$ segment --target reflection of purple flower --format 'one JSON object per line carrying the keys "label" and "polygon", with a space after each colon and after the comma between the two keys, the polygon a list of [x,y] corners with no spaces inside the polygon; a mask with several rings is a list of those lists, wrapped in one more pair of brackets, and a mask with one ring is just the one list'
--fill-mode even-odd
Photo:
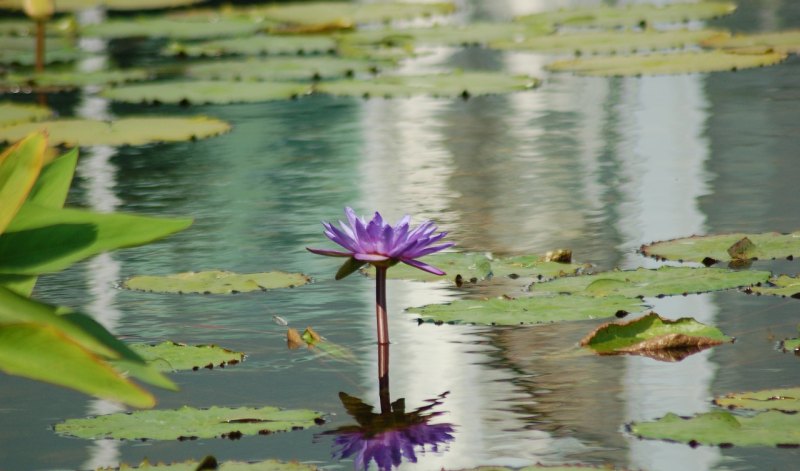
{"label": "reflection of purple flower", "polygon": [[400,465],[403,460],[417,462],[416,451],[429,446],[433,451],[438,451],[440,445],[451,442],[453,438],[454,427],[449,423],[433,424],[428,423],[433,419],[443,413],[430,411],[448,394],[446,393],[432,400],[428,404],[406,414],[404,398],[390,403],[387,390],[382,401],[382,412],[375,413],[372,406],[366,404],[358,398],[340,392],[340,398],[346,410],[359,424],[346,426],[324,434],[334,434],[334,455],[340,459],[353,457],[356,470],[367,470],[372,460],[376,463],[379,471],[388,471]]}
{"label": "reflection of purple flower", "polygon": [[333,443],[339,448],[335,452],[338,458],[346,458],[354,455],[355,469],[366,470],[369,466],[370,462],[374,460],[380,471],[388,471],[400,465],[403,459],[412,462],[417,462],[415,447],[423,447],[430,445],[433,451],[438,451],[438,445],[452,441],[454,428],[449,424],[430,424],[423,422],[384,431],[371,435],[368,431],[354,427],[352,431],[340,430]]}
{"label": "reflection of purple flower", "polygon": [[[453,243],[433,245],[445,236],[446,232],[434,234],[437,228],[432,221],[427,221],[412,229],[409,224],[410,218],[407,214],[394,226],[384,222],[380,213],[375,212],[374,217],[368,222],[357,216],[349,206],[345,211],[349,224],[340,221],[340,228],[324,221],[325,234],[329,239],[343,247],[346,251],[307,248],[311,252],[322,255],[340,257],[350,257],[358,267],[367,263],[382,267],[386,267],[402,262],[437,275],[445,275],[444,271],[419,261],[418,258],[440,251],[453,245]],[[337,279],[345,276],[355,270],[349,270]]]}

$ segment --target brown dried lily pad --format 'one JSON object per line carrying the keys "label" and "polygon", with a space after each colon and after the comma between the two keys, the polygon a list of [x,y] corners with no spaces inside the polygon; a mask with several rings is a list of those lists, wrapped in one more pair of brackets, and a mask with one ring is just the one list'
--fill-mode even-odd
{"label": "brown dried lily pad", "polygon": [[663,318],[654,311],[642,317],[623,323],[607,323],[599,327],[581,340],[580,345],[589,348],[602,355],[630,354],[647,356],[660,361],[680,361],[688,356],[713,346],[732,341],[730,337],[726,336],[716,328],[698,322],[691,318],[683,318],[672,320]]}

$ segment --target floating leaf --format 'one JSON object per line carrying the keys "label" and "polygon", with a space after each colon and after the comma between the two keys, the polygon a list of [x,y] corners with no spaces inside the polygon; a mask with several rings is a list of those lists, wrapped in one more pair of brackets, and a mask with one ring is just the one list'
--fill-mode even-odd
{"label": "floating leaf", "polygon": [[[201,3],[207,0],[57,0],[55,3],[56,12],[75,12],[101,6],[109,10],[140,10],[172,8],[194,4]],[[7,9],[22,10],[22,3],[18,0],[0,0],[0,9]]]}
{"label": "floating leaf", "polygon": [[751,234],[741,233],[719,235],[695,236],[651,243],[640,248],[641,253],[647,256],[671,260],[697,262],[713,264],[719,261],[732,261],[728,250],[732,245],[745,237],[752,241],[755,247],[750,256],[759,259],[773,259],[778,258],[800,256],[800,232],[786,234],[772,233]]}
{"label": "floating leaf", "polygon": [[111,19],[100,23],[82,26],[80,30],[81,36],[90,37],[98,37],[106,39],[114,39],[136,37],[165,38],[183,40],[237,36],[250,36],[265,27],[258,22],[245,18],[238,18],[216,17],[212,19],[191,17],[185,18],[147,17],[131,19]]}
{"label": "floating leaf", "polygon": [[227,122],[201,116],[195,117],[139,117],[121,118],[111,122],[82,119],[64,119],[21,124],[0,128],[0,141],[14,141],[32,132],[47,129],[50,145],[80,146],[101,145],[117,146],[122,145],[141,145],[149,143],[182,141],[206,138],[221,134],[230,130],[230,126]]}
{"label": "floating leaf", "polygon": [[640,438],[659,439],[680,442],[692,445],[749,446],[787,446],[796,447],[800,442],[800,414],[788,414],[777,411],[770,411],[747,417],[735,415],[725,411],[713,411],[688,418],[684,418],[674,414],[669,414],[655,421],[629,424],[629,431]]}
{"label": "floating leaf", "polygon": [[166,341],[156,345],[140,344],[130,344],[132,350],[160,371],[196,370],[202,368],[212,368],[216,366],[223,367],[241,362],[246,354],[240,352],[236,352],[214,345],[197,345],[191,346],[184,344]]}
{"label": "floating leaf", "polygon": [[174,81],[169,82],[124,86],[108,90],[102,93],[105,97],[117,101],[133,103],[216,104],[223,104],[247,102],[256,102],[276,100],[285,100],[309,93],[311,89],[310,85],[296,82],[256,82],[218,81]]}
{"label": "floating leaf", "polygon": [[624,313],[641,311],[643,307],[637,299],[616,296],[598,299],[586,296],[543,296],[511,299],[505,297],[486,300],[460,300],[447,304],[430,305],[418,308],[409,309],[408,312],[419,314],[423,320],[438,322],[482,324],[487,325],[513,325],[546,323],[605,318]]}
{"label": "floating leaf", "polygon": [[19,88],[48,88],[67,89],[92,85],[111,85],[128,82],[145,80],[149,78],[149,74],[146,70],[138,69],[126,69],[124,70],[110,70],[90,72],[46,72],[35,74],[10,74],[0,79],[0,89]]}
{"label": "floating leaf", "polygon": [[551,278],[563,276],[574,275],[580,271],[588,267],[588,265],[550,261],[546,260],[547,256],[541,257],[534,255],[525,255],[506,258],[492,259],[491,264],[492,273],[494,277],[527,278]]}
{"label": "floating leaf", "polygon": [[113,414],[81,419],[71,419],[55,425],[55,431],[60,434],[88,439],[139,439],[162,440],[188,439],[222,437],[237,438],[243,435],[267,434],[311,427],[323,420],[320,413],[305,409],[293,410],[282,410],[275,407],[249,408],[232,408],[212,407],[208,409],[198,409],[185,406],[176,410],[155,410]]}
{"label": "floating leaf", "polygon": [[254,462],[226,461],[218,462],[213,456],[209,456],[200,462],[192,460],[188,461],[165,464],[161,463],[155,464],[145,461],[135,467],[123,463],[117,468],[100,468],[96,471],[117,471],[136,470],[159,471],[189,471],[208,470],[231,471],[319,471],[318,466],[296,462],[286,462],[275,460],[269,460]]}
{"label": "floating leaf", "polygon": [[164,293],[232,294],[243,292],[262,291],[281,288],[290,288],[310,283],[310,277],[297,273],[273,272],[242,274],[224,271],[203,271],[201,272],[190,272],[164,276],[138,276],[130,278],[122,283],[122,287],[133,290]]}
{"label": "floating leaf", "polygon": [[768,283],[760,286],[754,286],[744,290],[748,293],[762,294],[800,299],[800,278],[786,275],[780,275],[776,278],[771,278]]}
{"label": "floating leaf", "polygon": [[412,76],[408,75],[385,75],[366,80],[343,80],[320,83],[317,88],[318,92],[345,96],[398,97],[418,95],[426,95],[444,97],[461,96],[466,97],[480,95],[506,93],[528,90],[538,86],[539,80],[526,76],[510,76],[502,73],[480,72],[466,72],[445,74]]}
{"label": "floating leaf", "polygon": [[527,25],[510,23],[472,23],[468,25],[440,25],[428,28],[386,29],[371,29],[339,34],[339,39],[346,44],[353,45],[365,45],[385,47],[405,47],[417,45],[446,45],[453,46],[476,45],[485,45],[503,41],[524,40],[531,39],[548,33],[550,29],[536,28]]}
{"label": "floating leaf", "polygon": [[648,315],[623,323],[608,323],[599,327],[581,340],[580,345],[591,349],[600,354],[633,354],[645,356],[664,361],[679,361],[689,355],[718,344],[733,341],[717,328],[700,323],[691,318],[683,318],[676,320],[666,319],[651,311]]}
{"label": "floating leaf", "polygon": [[[0,48],[0,64],[13,64],[25,66],[31,66],[35,64],[35,41],[29,37],[2,37],[2,48]],[[45,58],[46,64],[73,62],[87,55],[66,38],[49,38],[47,41],[47,48]]]}
{"label": "floating leaf", "polygon": [[711,47],[734,50],[771,51],[785,53],[800,53],[800,30],[790,30],[792,31],[769,32],[750,34],[738,34],[733,36],[709,38],[701,43],[706,47]]}
{"label": "floating leaf", "polygon": [[800,388],[788,388],[765,390],[753,392],[739,393],[732,393],[714,399],[714,403],[719,406],[731,409],[766,410],[793,411],[793,412],[800,411]]}
{"label": "floating leaf", "polygon": [[[475,282],[483,280],[491,274],[491,265],[489,260],[484,254],[468,253],[442,252],[419,258],[422,262],[440,268],[446,272],[445,276],[440,276],[400,263],[387,270],[387,278],[396,279],[406,279],[420,281],[433,281],[450,280],[457,284],[464,282]],[[375,268],[370,265],[365,271],[371,277],[375,277]]]}
{"label": "floating leaf", "polygon": [[276,57],[264,59],[260,59],[221,61],[194,64],[186,69],[186,74],[192,78],[215,80],[243,80],[247,81],[260,80],[314,80],[350,77],[354,75],[362,75],[376,72],[384,68],[393,66],[390,62],[343,58],[335,56],[312,56],[310,57]]}
{"label": "floating leaf", "polygon": [[265,55],[303,55],[326,54],[334,52],[336,48],[336,41],[328,35],[255,35],[245,38],[236,38],[216,40],[196,43],[174,43],[168,46],[162,53],[171,56],[204,57],[214,57],[232,55],[250,56]]}
{"label": "floating leaf", "polygon": [[456,9],[452,3],[416,3],[384,2],[362,3],[336,2],[300,2],[270,6],[251,10],[252,14],[262,15],[267,19],[278,22],[291,24],[314,25],[342,24],[352,26],[363,23],[371,23],[413,18],[433,15],[450,14]]}
{"label": "floating leaf", "polygon": [[737,271],[715,268],[697,268],[665,266],[655,270],[641,268],[633,271],[620,271],[602,272],[597,274],[565,277],[531,285],[531,291],[535,293],[568,293],[602,297],[612,295],[633,297],[664,296],[715,291],[753,285],[767,280],[771,273],[763,271]]}
{"label": "floating leaf", "polygon": [[21,104],[9,102],[0,102],[0,127],[2,127],[24,122],[41,120],[50,116],[52,112],[49,108],[36,105]]}
{"label": "floating leaf", "polygon": [[572,464],[552,465],[538,464],[539,463],[521,468],[513,468],[494,466],[481,466],[477,468],[463,469],[458,471],[577,471],[600,470],[610,471],[617,470],[622,470],[622,468],[610,467],[610,465],[599,465],[595,466],[587,464]]}
{"label": "floating leaf", "polygon": [[26,202],[0,239],[0,274],[35,275],[59,271],[80,260],[99,253],[120,248],[142,245],[165,237],[186,228],[192,223],[192,219],[175,219],[148,217],[117,213],[97,213],[74,209],[57,209]]}
{"label": "floating leaf", "polygon": [[562,33],[549,35],[531,36],[523,39],[514,38],[492,42],[491,48],[538,51],[550,53],[601,54],[659,50],[670,49],[682,49],[719,36],[726,37],[730,34],[716,30],[674,30],[664,31],[647,30],[643,31],[599,31]]}
{"label": "floating leaf", "polygon": [[692,52],[623,56],[606,56],[557,61],[552,63],[547,66],[550,70],[558,72],[573,72],[581,75],[604,76],[665,75],[668,74],[701,73],[724,71],[734,71],[742,69],[768,66],[778,64],[787,58],[786,54],[779,53],[747,54],[728,53],[721,51],[708,51],[704,52]]}
{"label": "floating leaf", "polygon": [[549,24],[562,26],[585,26],[609,28],[686,22],[692,20],[706,20],[730,14],[736,9],[735,3],[729,2],[707,1],[691,2],[681,2],[662,5],[656,5],[647,3],[627,4],[621,7],[607,6],[567,9],[551,11],[518,17],[517,20],[527,23]]}

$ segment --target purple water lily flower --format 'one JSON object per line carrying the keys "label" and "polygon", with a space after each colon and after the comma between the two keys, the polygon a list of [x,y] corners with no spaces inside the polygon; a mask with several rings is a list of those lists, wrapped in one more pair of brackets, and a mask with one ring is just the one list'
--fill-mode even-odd
{"label": "purple water lily flower", "polygon": [[376,290],[378,337],[379,344],[388,343],[388,324],[386,316],[386,297],[385,284],[386,270],[396,263],[401,262],[436,275],[444,275],[445,272],[417,259],[453,246],[453,242],[435,245],[448,233],[444,232],[436,233],[437,227],[432,221],[426,221],[412,229],[410,225],[410,216],[406,215],[394,226],[385,222],[377,211],[369,222],[358,216],[349,206],[345,210],[348,222],[340,222],[338,227],[328,222],[323,222],[325,236],[345,249],[345,251],[313,248],[306,248],[311,252],[320,255],[349,258],[336,273],[336,279],[342,279],[366,264],[372,264],[376,269]]}
{"label": "purple water lily flower", "polygon": [[[437,227],[432,221],[427,221],[412,229],[410,225],[410,216],[406,215],[394,226],[385,222],[379,212],[375,212],[374,217],[368,222],[357,216],[351,208],[347,207],[345,211],[349,223],[340,222],[340,228],[328,222],[323,222],[326,237],[346,249],[346,251],[308,248],[311,252],[322,255],[340,257],[350,257],[362,265],[368,263],[375,265],[376,267],[389,266],[402,262],[436,275],[445,275],[444,271],[422,262],[417,259],[453,246],[453,243],[433,245],[447,235],[446,231],[435,234]],[[341,276],[337,276],[337,280],[348,275],[351,271]]]}

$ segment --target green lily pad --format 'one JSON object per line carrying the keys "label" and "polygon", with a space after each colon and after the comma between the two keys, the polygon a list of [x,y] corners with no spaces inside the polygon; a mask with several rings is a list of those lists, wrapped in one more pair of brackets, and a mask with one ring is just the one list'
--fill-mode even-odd
{"label": "green lily pad", "polygon": [[335,24],[349,25],[353,26],[357,24],[382,22],[436,15],[450,14],[456,9],[452,3],[377,2],[367,3],[333,2],[298,2],[296,3],[282,4],[261,8],[250,9],[251,14],[260,15],[269,20],[289,24],[314,25]]}
{"label": "green lily pad", "polygon": [[98,145],[118,146],[123,145],[140,145],[157,142],[173,142],[207,138],[227,132],[231,128],[228,123],[215,119],[198,116],[196,117],[149,117],[123,118],[110,122],[81,119],[64,119],[21,124],[0,128],[0,142],[17,140],[33,132],[45,129],[49,132],[49,141],[51,145],[81,146]]}
{"label": "green lily pad", "polygon": [[[433,281],[450,280],[456,283],[483,280],[491,274],[491,267],[489,259],[483,254],[470,253],[442,252],[419,258],[423,262],[444,270],[448,274],[440,276],[400,263],[387,270],[387,278],[394,279],[404,279],[420,281]],[[367,269],[362,270],[371,277],[375,277],[375,268],[370,265]]]}
{"label": "green lily pad", "polygon": [[321,413],[306,409],[292,410],[283,410],[273,407],[249,408],[232,408],[212,407],[208,409],[197,409],[186,406],[176,410],[154,410],[112,414],[80,419],[71,419],[55,425],[55,430],[58,434],[88,439],[132,439],[167,440],[224,437],[238,438],[243,435],[268,434],[311,427],[322,420]]}
{"label": "green lily pad", "polygon": [[[101,6],[109,10],[144,10],[172,8],[200,3],[207,0],[58,0],[54,2],[56,12],[74,12],[89,9],[94,7]],[[18,0],[0,0],[0,9],[22,10],[22,3]]]}
{"label": "green lily pad", "polygon": [[733,36],[709,38],[701,43],[706,47],[710,47],[733,50],[750,50],[754,51],[763,50],[767,50],[784,53],[800,53],[800,30],[791,30],[789,31],[769,32],[753,34],[738,34]]}
{"label": "green lily pad", "polygon": [[337,46],[336,42],[332,37],[324,35],[256,35],[244,38],[231,38],[192,43],[172,43],[161,53],[169,56],[202,57],[214,57],[232,55],[247,56],[270,55],[301,55],[328,54],[334,52]]}
{"label": "green lily pad", "polygon": [[228,294],[244,292],[261,291],[282,288],[289,288],[306,284],[310,282],[310,278],[306,275],[295,273],[273,272],[246,274],[240,274],[224,271],[204,271],[202,272],[190,272],[164,276],[139,276],[130,278],[122,283],[122,287],[133,290],[164,293],[192,293],[215,294]]}
{"label": "green lily pad", "polygon": [[419,314],[423,320],[436,322],[480,324],[487,325],[508,325],[535,324],[605,318],[624,313],[641,311],[643,307],[639,300],[618,296],[602,298],[594,298],[586,296],[563,296],[546,296],[511,299],[506,297],[484,300],[460,300],[447,304],[438,304],[408,309],[408,312]]}
{"label": "green lily pad", "polygon": [[312,56],[310,57],[276,57],[260,59],[218,61],[194,64],[186,69],[186,74],[192,78],[214,80],[243,80],[247,81],[262,80],[304,80],[341,78],[371,73],[391,65],[388,61],[373,61],[344,58],[333,56]]}
{"label": "green lily pad", "polygon": [[[35,64],[35,42],[33,38],[27,37],[2,37],[2,48],[0,48],[0,64],[10,64],[26,66],[31,66]],[[49,37],[46,43],[45,64],[73,62],[87,55],[75,46],[72,42],[65,38],[57,38]]]}
{"label": "green lily pad", "polygon": [[476,468],[464,469],[458,471],[575,471],[600,470],[612,471],[615,470],[622,470],[622,468],[610,467],[610,465],[599,465],[595,466],[587,464],[572,464],[552,465],[537,464],[520,468],[513,468],[493,466],[481,466]]}
{"label": "green lily pad", "polygon": [[586,275],[558,278],[554,280],[540,283],[534,283],[531,287],[531,292],[548,294],[557,293],[567,293],[601,297],[606,296],[624,296],[633,297],[664,296],[715,291],[753,285],[767,280],[771,273],[764,271],[738,271],[716,268],[697,268],[665,266],[655,270],[641,268],[633,271],[615,271]]}
{"label": "green lily pad", "polygon": [[344,96],[389,97],[403,97],[418,95],[426,95],[442,97],[462,96],[464,97],[480,95],[506,93],[529,90],[538,86],[539,80],[526,76],[512,76],[500,73],[482,72],[464,72],[447,74],[415,76],[407,75],[385,75],[366,80],[344,80],[321,83],[317,86],[317,91],[333,95]]}
{"label": "green lily pad", "polygon": [[489,47],[501,49],[505,49],[539,51],[551,53],[599,54],[649,51],[671,49],[682,49],[716,37],[728,37],[728,33],[715,30],[676,30],[664,31],[646,30],[641,32],[633,31],[598,31],[562,33],[543,36],[530,36],[524,39],[509,39],[492,42]]}
{"label": "green lily pad", "polygon": [[573,72],[580,75],[609,76],[664,75],[671,74],[720,72],[768,66],[778,64],[786,59],[786,54],[774,52],[759,54],[746,54],[730,53],[717,50],[713,51],[623,56],[610,56],[583,58],[553,62],[547,66],[549,70],[559,72]]}
{"label": "green lily pad", "polygon": [[135,37],[166,38],[180,40],[186,40],[251,35],[265,28],[262,24],[251,19],[218,17],[213,19],[199,18],[140,17],[132,19],[112,19],[99,23],[81,27],[80,34],[85,37],[98,37],[106,39],[114,39]]}
{"label": "green lily pad", "polygon": [[698,262],[712,264],[721,261],[731,261],[732,257],[728,251],[734,244],[745,238],[749,239],[755,247],[751,251],[751,256],[759,259],[792,258],[796,255],[800,257],[800,232],[785,234],[773,233],[750,234],[742,233],[688,237],[653,243],[641,246],[640,252],[647,256],[670,260]]}
{"label": "green lily pad", "polygon": [[71,71],[63,72],[46,72],[35,74],[10,74],[0,79],[0,89],[7,89],[11,87],[24,88],[60,88],[67,89],[93,85],[111,85],[128,82],[147,80],[150,75],[148,71],[140,69],[126,69],[124,70],[110,70],[90,72],[75,72]]}
{"label": "green lily pad", "polygon": [[14,124],[44,119],[52,115],[52,111],[46,107],[37,105],[21,104],[9,102],[0,102],[0,127],[8,126]]}
{"label": "green lily pad", "polygon": [[296,462],[287,462],[275,460],[269,460],[254,462],[229,461],[219,462],[213,456],[209,456],[199,462],[193,460],[167,464],[162,463],[152,464],[146,460],[137,466],[131,466],[123,463],[117,468],[100,468],[96,471],[121,471],[132,470],[165,471],[190,471],[205,470],[234,471],[317,471],[320,469],[315,465]]}
{"label": "green lily pad", "polygon": [[677,320],[666,319],[653,312],[645,316],[623,323],[608,323],[599,327],[581,340],[580,345],[589,348],[602,355],[625,354],[633,354],[645,356],[665,361],[679,361],[687,356],[712,346],[733,341],[715,327],[703,324],[691,318],[681,318]]}
{"label": "green lily pad", "polygon": [[760,286],[754,286],[746,290],[746,292],[751,293],[795,298],[800,300],[800,278],[786,275],[781,275],[776,278],[771,278],[767,283]]}
{"label": "green lily pad", "polygon": [[724,411],[714,411],[686,418],[673,414],[669,414],[655,421],[629,424],[630,432],[640,438],[657,439],[686,443],[691,445],[748,446],[797,446],[800,442],[800,414],[788,414],[778,411],[765,412],[749,417],[740,416]]}
{"label": "green lily pad", "polygon": [[176,81],[122,86],[106,90],[101,94],[105,97],[116,101],[132,103],[212,104],[223,104],[280,100],[285,100],[310,93],[311,88],[310,84],[295,82],[250,82],[228,81],[208,81]]}
{"label": "green lily pad", "polygon": [[731,409],[764,410],[800,411],[800,388],[784,388],[742,393],[734,393],[715,398],[714,403],[719,406]]}
{"label": "green lily pad", "polygon": [[392,28],[362,30],[339,34],[339,39],[346,44],[355,45],[365,45],[385,47],[407,47],[417,45],[447,45],[452,46],[493,44],[502,41],[534,39],[549,32],[550,30],[517,23],[472,23],[468,25],[441,25],[425,28],[391,29]]}
{"label": "green lily pad", "polygon": [[130,344],[131,349],[160,371],[197,370],[201,368],[211,368],[215,366],[224,367],[228,365],[235,365],[244,359],[245,353],[236,352],[214,345],[198,345],[192,346],[168,341],[156,345],[140,344]]}
{"label": "green lily pad", "polygon": [[498,277],[547,279],[564,276],[574,275],[584,269],[588,268],[588,264],[564,263],[544,260],[542,257],[534,255],[525,255],[512,257],[495,259],[491,260],[491,268],[493,276]]}
{"label": "green lily pad", "polygon": [[605,28],[638,26],[643,25],[680,23],[692,20],[706,20],[734,13],[737,4],[730,2],[706,1],[673,3],[665,5],[657,5],[644,3],[628,4],[622,7],[604,6],[558,10],[517,17],[518,21],[529,23],[551,24],[561,26],[585,26]]}
{"label": "green lily pad", "polygon": [[789,351],[797,353],[800,352],[800,338],[795,338],[793,339],[787,339],[780,342],[780,348],[785,351]]}

